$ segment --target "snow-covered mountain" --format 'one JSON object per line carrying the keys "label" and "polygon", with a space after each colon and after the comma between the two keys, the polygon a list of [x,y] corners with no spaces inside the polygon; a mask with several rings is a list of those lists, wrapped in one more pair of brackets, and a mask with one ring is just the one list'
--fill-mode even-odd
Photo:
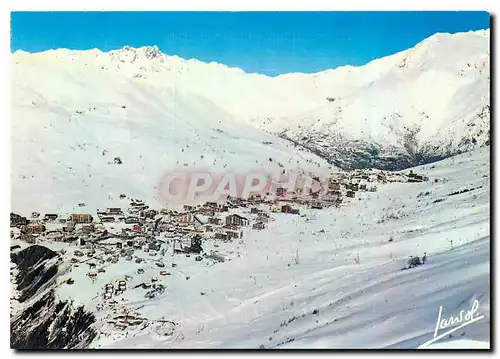
{"label": "snow-covered mountain", "polygon": [[385,58],[377,60],[359,68],[339,69],[327,74],[319,74],[326,80],[330,76],[330,95],[325,103],[298,114],[277,119],[268,126],[298,143],[314,150],[340,166],[355,167],[364,166],[397,169],[442,158],[489,144],[490,109],[489,102],[490,71],[489,62],[489,30],[458,34],[437,34],[420,43],[413,48]]}
{"label": "snow-covered mountain", "polygon": [[[140,188],[153,188],[161,173],[174,166],[204,166],[224,168],[232,167],[267,166],[269,157],[286,166],[324,166],[327,161],[342,167],[373,167],[396,169],[449,156],[489,143],[490,96],[489,30],[454,34],[436,34],[408,50],[356,67],[346,66],[314,74],[288,74],[275,77],[245,73],[241,69],[165,55],[157,47],[125,48],[105,53],[98,50],[76,51],[61,49],[32,54],[17,50],[12,57],[12,79],[13,173],[14,197],[36,187],[39,194],[56,192],[69,184],[58,182],[62,178],[71,178],[74,200],[82,200],[75,187],[88,188],[85,199],[98,191],[115,198],[113,177],[131,175],[135,185],[124,189],[133,192]],[[123,160],[123,167],[106,166],[116,155]],[[324,159],[310,155],[309,149]],[[277,133],[286,141],[276,139]]]}
{"label": "snow-covered mountain", "polygon": [[[231,170],[244,172],[256,169],[303,168],[315,169],[328,166],[326,161],[310,152],[293,146],[290,142],[263,131],[229,113],[206,97],[176,84],[182,79],[177,71],[188,71],[187,62],[174,58],[167,62],[179,65],[172,78],[168,75],[170,67],[165,65],[160,72],[154,72],[162,63],[163,55],[157,59],[147,49],[133,50],[126,49],[106,54],[95,51],[71,52],[60,50],[38,54],[15,53],[13,57],[12,100],[12,186],[13,210],[28,214],[32,211],[71,210],[81,202],[94,209],[119,204],[119,194],[124,193],[133,198],[141,198],[162,206],[158,191],[159,184],[167,172],[176,169],[206,168],[217,171]],[[149,65],[147,78],[133,77],[141,68],[140,64]],[[123,62],[142,52],[141,62]],[[119,158],[120,164],[115,163],[115,157]]]}

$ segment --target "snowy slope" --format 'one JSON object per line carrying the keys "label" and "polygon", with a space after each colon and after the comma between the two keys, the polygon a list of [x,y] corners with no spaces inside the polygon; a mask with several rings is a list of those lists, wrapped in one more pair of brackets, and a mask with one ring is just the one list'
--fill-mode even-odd
{"label": "snowy slope", "polygon": [[[215,170],[249,171],[253,169],[276,169],[280,165],[290,168],[316,168],[327,165],[324,160],[285,141],[243,122],[239,122],[232,116],[206,98],[167,82],[130,78],[127,73],[107,72],[95,66],[93,52],[81,52],[74,56],[64,50],[32,55],[18,52],[14,56],[12,94],[12,211],[26,213],[60,210],[69,211],[83,201],[91,211],[109,205],[119,205],[118,197],[121,193],[151,201],[159,205],[163,204],[158,196],[158,185],[167,172],[177,168],[188,169],[208,168]],[[123,164],[114,164],[114,157],[119,157]]]}
{"label": "snowy slope", "polygon": [[[227,254],[232,260],[215,264],[208,259],[198,262],[183,255],[172,255],[170,247],[162,259],[172,276],[158,277],[157,259],[137,250],[135,254],[148,260],[141,264],[122,260],[115,264],[105,264],[106,271],[93,282],[86,275],[89,268],[84,264],[60,276],[60,280],[70,277],[76,281],[71,287],[61,283],[56,289],[58,299],[69,300],[95,313],[97,322],[92,328],[102,332],[90,345],[96,348],[280,348],[416,348],[433,338],[439,307],[443,306],[443,314],[448,317],[470,308],[474,299],[480,302],[479,313],[485,318],[433,344],[430,348],[445,346],[448,340],[462,342],[448,344],[475,347],[477,342],[490,343],[490,181],[489,148],[460,155],[416,169],[430,177],[430,181],[421,183],[392,183],[379,186],[378,193],[360,192],[358,198],[348,200],[339,208],[316,210],[301,208],[301,215],[271,214],[274,219],[264,231],[246,231],[243,240],[219,244],[218,250]],[[104,285],[127,275],[132,277],[113,314],[122,309],[153,321],[166,320],[176,323],[173,336],[162,337],[154,326],[109,333],[104,323],[110,314],[105,310],[95,311],[103,302],[101,296]],[[144,289],[131,289],[156,275],[167,289],[155,299],[144,299]],[[426,265],[402,271],[409,256],[422,256],[426,252]],[[67,251],[64,261],[69,259],[78,246],[46,242],[47,247],[60,249],[61,244]],[[213,249],[214,241],[205,241],[204,250]],[[145,269],[144,275],[135,273],[138,267]]]}
{"label": "snowy slope", "polygon": [[[489,182],[489,152],[482,150],[440,162],[421,170],[432,178],[430,183],[412,184],[400,183],[384,185],[378,193],[368,193],[360,200],[354,200],[342,208],[323,211],[303,210],[306,218],[279,214],[265,232],[249,234],[240,247],[241,257],[198,271],[188,261],[179,263],[183,273],[192,275],[189,282],[177,277],[165,279],[168,294],[142,308],[146,316],[163,316],[180,323],[178,336],[162,342],[142,334],[105,346],[110,347],[257,348],[262,345],[267,348],[416,348],[433,337],[439,306],[443,306],[445,315],[457,315],[460,310],[469,308],[474,299],[480,300],[480,313],[485,319],[456,332],[453,338],[489,342],[490,271]],[[409,255],[421,255],[427,251],[428,261],[423,267],[401,271]],[[448,196],[454,191],[482,187],[463,194]],[[389,213],[398,215],[381,223],[380,219]],[[356,264],[353,259],[359,252],[360,264]],[[292,261],[298,250],[299,264]]]}

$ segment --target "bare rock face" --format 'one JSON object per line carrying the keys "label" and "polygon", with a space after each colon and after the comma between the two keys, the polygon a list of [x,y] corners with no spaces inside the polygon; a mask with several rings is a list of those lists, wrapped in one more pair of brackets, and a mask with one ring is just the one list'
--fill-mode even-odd
{"label": "bare rock face", "polygon": [[19,294],[17,299],[22,305],[21,309],[15,313],[11,313],[11,340],[10,344],[12,349],[57,349],[86,348],[98,333],[90,326],[96,321],[93,314],[85,311],[82,306],[75,308],[71,302],[58,300],[53,287],[58,270],[59,254],[43,246],[33,245],[11,255],[11,262],[16,264],[17,273],[14,285]]}

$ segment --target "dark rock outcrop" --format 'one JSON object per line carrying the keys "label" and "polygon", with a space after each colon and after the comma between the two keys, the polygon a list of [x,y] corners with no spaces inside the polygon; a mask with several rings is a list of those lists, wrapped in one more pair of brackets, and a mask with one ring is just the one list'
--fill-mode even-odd
{"label": "dark rock outcrop", "polygon": [[16,264],[17,273],[14,285],[19,292],[18,302],[23,303],[23,310],[11,315],[11,349],[57,349],[86,348],[98,333],[92,328],[95,318],[93,314],[84,310],[83,306],[75,307],[71,301],[61,301],[56,297],[54,289],[60,257],[57,253],[43,246],[33,245],[15,253],[11,253],[11,261]]}
{"label": "dark rock outcrop", "polygon": [[57,301],[53,289],[45,293],[42,297],[34,302],[17,316],[11,319],[11,348],[16,349],[59,349],[86,348],[95,337],[97,333],[91,326],[95,321],[94,315],[85,311],[83,307],[79,307],[75,309],[71,303],[67,301]]}

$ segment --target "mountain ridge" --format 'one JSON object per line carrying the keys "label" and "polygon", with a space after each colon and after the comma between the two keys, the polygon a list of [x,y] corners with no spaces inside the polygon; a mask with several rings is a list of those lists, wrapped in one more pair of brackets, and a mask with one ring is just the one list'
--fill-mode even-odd
{"label": "mountain ridge", "polygon": [[221,62],[213,61],[205,61],[196,57],[184,58],[175,54],[170,54],[159,49],[158,45],[144,45],[136,47],[129,45],[125,45],[119,48],[104,51],[98,48],[83,49],[59,48],[53,48],[41,51],[31,52],[20,49],[11,52],[11,55],[24,54],[39,55],[54,52],[66,52],[73,53],[86,52],[103,54],[116,53],[122,51],[141,51],[145,53],[154,53],[153,59],[158,55],[162,55],[168,58],[177,58],[187,62],[192,61],[199,62],[208,65],[213,64],[243,72],[248,75],[258,75],[270,78],[277,78],[282,76],[297,75],[317,75],[333,71],[344,68],[357,68],[366,66],[374,62],[403,53],[409,49],[414,48],[431,39],[444,36],[454,36],[473,33],[480,34],[489,34],[491,29],[487,29],[473,30],[462,32],[451,33],[445,32],[437,32],[418,42],[412,47],[405,49],[373,59],[363,64],[357,65],[346,64],[337,66],[314,72],[302,72],[298,71],[283,73],[275,75],[268,75],[258,72],[249,72],[240,67],[231,65],[227,65]]}

